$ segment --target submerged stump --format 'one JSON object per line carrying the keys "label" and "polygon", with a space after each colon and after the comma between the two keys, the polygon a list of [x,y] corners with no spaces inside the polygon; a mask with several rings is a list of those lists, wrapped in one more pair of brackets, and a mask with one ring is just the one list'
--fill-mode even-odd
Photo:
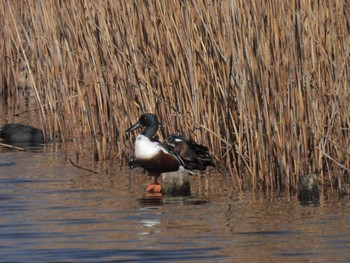
{"label": "submerged stump", "polygon": [[191,195],[191,192],[189,178],[189,172],[185,170],[186,171],[180,171],[165,173],[162,174],[162,183],[163,193],[164,195],[177,196],[187,196]]}
{"label": "submerged stump", "polygon": [[320,198],[318,184],[318,176],[314,174],[309,174],[307,175],[301,175],[299,178],[299,185],[298,196],[299,202],[304,203],[314,202],[318,202]]}

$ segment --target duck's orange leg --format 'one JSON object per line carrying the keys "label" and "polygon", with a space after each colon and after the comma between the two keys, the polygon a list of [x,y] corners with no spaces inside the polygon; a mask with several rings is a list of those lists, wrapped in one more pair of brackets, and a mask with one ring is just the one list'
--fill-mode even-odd
{"label": "duck's orange leg", "polygon": [[155,176],[155,180],[154,183],[151,184],[146,187],[145,191],[149,193],[162,193],[162,187],[157,181],[157,180],[159,176]]}

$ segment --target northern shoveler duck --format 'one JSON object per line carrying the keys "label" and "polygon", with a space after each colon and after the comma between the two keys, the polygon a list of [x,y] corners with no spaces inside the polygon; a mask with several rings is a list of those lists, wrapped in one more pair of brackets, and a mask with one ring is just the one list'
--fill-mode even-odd
{"label": "northern shoveler duck", "polygon": [[138,128],[145,128],[136,138],[135,143],[135,160],[128,164],[132,167],[142,166],[150,175],[155,177],[155,182],[146,188],[146,192],[161,193],[161,187],[157,181],[158,177],[163,173],[187,169],[192,170],[197,169],[204,170],[206,166],[214,164],[208,152],[208,148],[189,140],[182,136],[171,135],[161,144],[154,136],[158,129],[159,123],[157,118],[154,114],[146,113],[141,116],[137,122],[125,132],[130,132]]}
{"label": "northern shoveler duck", "polygon": [[13,123],[9,124],[6,124],[1,127],[0,132],[0,138],[6,143],[36,143],[40,143],[44,141],[43,133],[41,129],[34,128],[34,127],[21,124]]}

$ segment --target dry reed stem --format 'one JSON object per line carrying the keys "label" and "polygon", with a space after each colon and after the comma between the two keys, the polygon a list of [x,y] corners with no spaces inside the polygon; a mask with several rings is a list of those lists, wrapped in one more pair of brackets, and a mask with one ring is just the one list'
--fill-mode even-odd
{"label": "dry reed stem", "polygon": [[350,13],[348,3],[344,0],[334,2],[320,1],[231,1],[164,1],[156,0],[82,2],[74,0],[69,3],[53,1],[38,2],[31,0],[16,3],[3,0],[0,4],[1,10],[0,20],[4,26],[0,31],[3,40],[1,44],[1,92],[6,100],[16,103],[18,78],[23,70],[20,66],[25,60],[26,69],[33,81],[30,86],[35,90],[45,132],[50,138],[76,139],[80,147],[86,137],[91,137],[95,148],[95,158],[103,159],[130,156],[132,149],[123,132],[144,112],[155,112],[162,123],[159,134],[161,138],[170,133],[180,133],[210,147],[218,163],[224,164],[222,171],[231,176],[237,188],[282,189],[293,190],[297,188],[299,173],[315,173],[322,177],[320,181],[332,187],[334,178],[341,178],[346,184],[349,177],[350,157],[350,142],[349,71],[350,37],[347,19]]}

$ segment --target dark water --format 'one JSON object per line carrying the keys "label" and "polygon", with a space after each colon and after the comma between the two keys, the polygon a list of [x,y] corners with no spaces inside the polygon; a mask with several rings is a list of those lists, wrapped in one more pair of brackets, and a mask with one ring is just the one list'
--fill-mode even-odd
{"label": "dark water", "polygon": [[197,175],[192,178],[193,192],[192,197],[180,198],[161,198],[144,196],[143,187],[151,181],[142,173],[131,173],[116,161],[105,164],[94,164],[89,158],[88,150],[85,158],[81,159],[77,164],[99,172],[96,174],[78,169],[71,164],[68,158],[74,156],[73,151],[66,147],[67,157],[60,145],[46,145],[26,152],[22,152],[0,148],[0,262],[177,262],[350,262],[350,211],[348,198],[341,200],[333,196],[323,196],[319,205],[301,206],[295,197],[269,197],[249,193],[241,194],[230,192],[230,182],[220,175]]}

